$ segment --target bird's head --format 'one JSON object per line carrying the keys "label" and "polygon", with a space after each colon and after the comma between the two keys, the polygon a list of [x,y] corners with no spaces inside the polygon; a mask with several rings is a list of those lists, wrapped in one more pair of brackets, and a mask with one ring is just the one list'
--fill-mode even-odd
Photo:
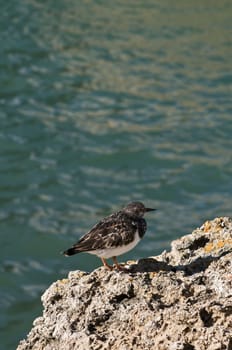
{"label": "bird's head", "polygon": [[157,209],[146,208],[143,203],[139,202],[132,202],[127,205],[127,206],[123,208],[123,211],[129,216],[138,218],[139,217],[143,217],[146,212],[153,211]]}

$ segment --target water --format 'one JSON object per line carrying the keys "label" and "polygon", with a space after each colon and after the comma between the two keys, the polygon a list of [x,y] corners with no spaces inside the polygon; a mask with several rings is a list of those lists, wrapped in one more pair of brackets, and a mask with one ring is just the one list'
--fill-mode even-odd
{"label": "water", "polygon": [[230,1],[133,1],[63,1],[13,0],[9,2],[1,1],[0,110],[0,194],[1,286],[0,291],[1,313],[0,317],[1,349],[15,349],[16,345],[30,330],[33,319],[42,313],[40,296],[53,281],[66,277],[69,270],[80,269],[91,271],[101,264],[95,256],[81,255],[67,259],[59,254],[101,218],[132,200],[140,200],[159,211],[147,215],[148,231],[142,243],[131,252],[122,257],[120,261],[158,254],[169,247],[171,240],[191,231],[208,219],[224,215],[231,215],[232,175],[232,124],[231,120],[232,104],[231,42],[232,34],[231,18],[232,6]]}

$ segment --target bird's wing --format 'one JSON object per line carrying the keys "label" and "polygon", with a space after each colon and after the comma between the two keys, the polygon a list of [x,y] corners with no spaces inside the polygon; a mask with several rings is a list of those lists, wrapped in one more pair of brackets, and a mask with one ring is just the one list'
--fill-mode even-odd
{"label": "bird's wing", "polygon": [[128,218],[123,216],[121,217],[113,213],[112,215],[104,219],[97,224],[72,247],[78,251],[93,251],[99,249],[111,248],[113,246],[119,246],[130,243],[133,238],[133,234],[137,229],[137,224],[132,222],[128,220]]}

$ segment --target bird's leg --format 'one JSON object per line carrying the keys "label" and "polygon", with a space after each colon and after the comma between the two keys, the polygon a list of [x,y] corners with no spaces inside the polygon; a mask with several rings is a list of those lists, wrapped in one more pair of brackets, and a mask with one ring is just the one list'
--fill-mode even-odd
{"label": "bird's leg", "polygon": [[112,259],[114,263],[115,264],[117,269],[121,271],[125,271],[126,270],[123,266],[119,264],[116,257],[114,257],[116,256],[112,257]]}
{"label": "bird's leg", "polygon": [[107,269],[111,270],[114,268],[112,266],[107,263],[106,259],[102,258],[101,259],[101,260],[103,264]]}

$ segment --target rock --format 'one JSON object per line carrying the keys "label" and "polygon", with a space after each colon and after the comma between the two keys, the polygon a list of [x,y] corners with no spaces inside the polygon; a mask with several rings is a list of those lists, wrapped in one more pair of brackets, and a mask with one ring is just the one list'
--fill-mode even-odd
{"label": "rock", "polygon": [[142,349],[147,350],[232,350],[232,220],[225,217],[206,222],[202,227],[197,229],[191,234],[174,241],[170,252],[164,252],[159,256],[140,260],[136,263],[129,262],[130,272],[126,273],[106,270],[102,267],[90,273],[75,271],[69,273],[68,279],[60,280],[52,284],[42,297],[44,309],[43,316],[36,319],[31,330],[26,339],[19,343],[17,350],[54,350],[58,349],[67,350],[107,349],[116,350]]}

